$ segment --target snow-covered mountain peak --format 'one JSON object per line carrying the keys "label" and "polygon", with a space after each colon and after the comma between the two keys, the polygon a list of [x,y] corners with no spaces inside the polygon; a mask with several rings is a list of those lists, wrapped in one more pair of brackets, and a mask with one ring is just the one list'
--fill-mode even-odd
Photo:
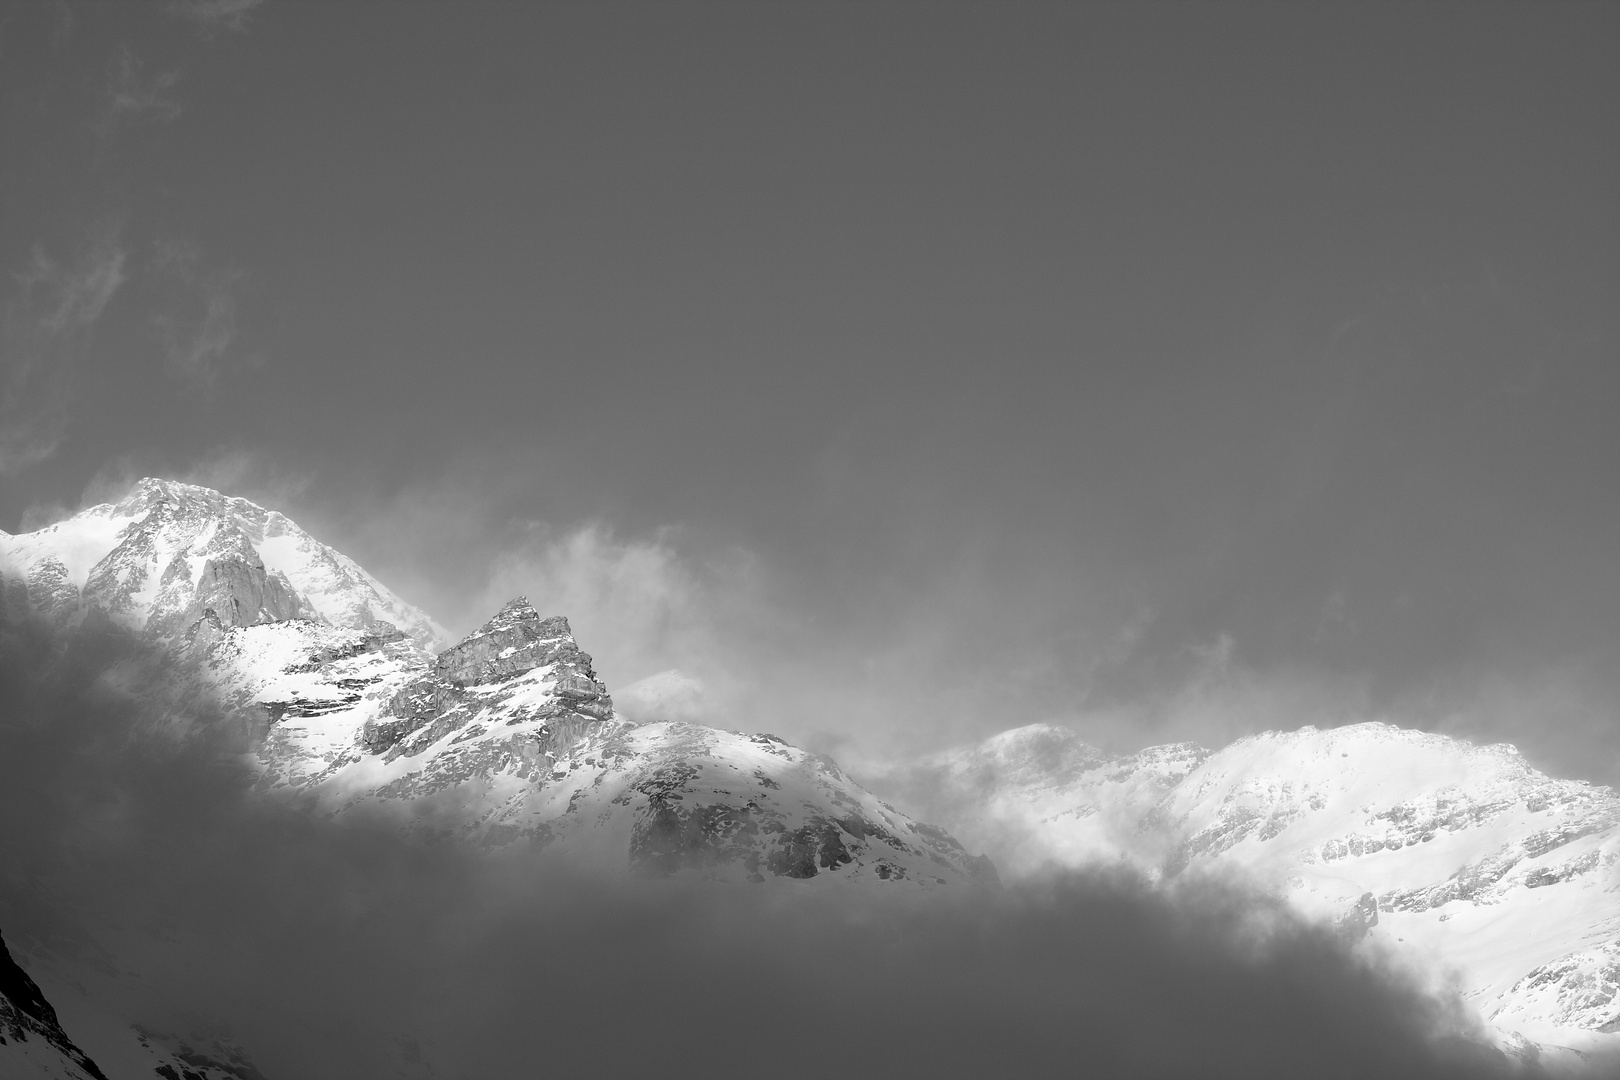
{"label": "snow-covered mountain peak", "polygon": [[[1581,782],[1555,779],[1533,769],[1512,745],[1478,746],[1442,735],[1371,722],[1324,730],[1308,727],[1290,732],[1267,732],[1240,739],[1209,758],[1153,811],[1184,836],[1179,855],[1167,868],[1172,872],[1215,854],[1228,852],[1246,862],[1271,862],[1278,849],[1298,850],[1303,860],[1333,862],[1353,849],[1357,857],[1396,852],[1443,837],[1468,837],[1500,820],[1504,826],[1534,828],[1535,816],[1612,812],[1614,794]],[[1352,836],[1340,835],[1347,820],[1360,826]],[[1465,843],[1457,855],[1481,854]]]}
{"label": "snow-covered mountain peak", "polygon": [[427,615],[403,601],[347,557],[313,539],[284,515],[204,487],[145,477],[116,503],[96,505],[46,528],[14,536],[0,532],[0,616],[12,619],[32,614],[62,625],[76,625],[92,617],[160,637],[181,633],[210,611],[221,625],[251,625],[300,618],[355,628],[392,624],[425,648],[446,641],[444,630]]}
{"label": "snow-covered mountain peak", "polygon": [[[437,670],[445,677],[463,686],[511,677],[552,662],[560,649],[573,643],[572,633],[565,616],[541,617],[524,596],[519,596],[505,604],[496,615],[457,643],[440,653]],[[579,652],[585,667],[589,667],[590,657]]]}
{"label": "snow-covered mountain peak", "polygon": [[1498,1031],[1551,1046],[1587,1046],[1620,1031],[1620,793],[1540,773],[1510,744],[1481,745],[1379,721],[1324,729],[1310,727],[1248,735],[1215,752],[1186,743],[1150,747],[1129,755],[1103,756],[1070,732],[1041,725],[1016,729],[924,762],[890,779],[919,808],[972,843],[994,849],[1003,868],[1019,874],[1052,862],[1072,866],[1127,863],[1158,879],[1233,873],[1276,892],[1305,916],[1333,921],[1351,935],[1442,972]]}
{"label": "snow-covered mountain peak", "polygon": [[629,723],[616,716],[612,700],[561,616],[544,618],[520,597],[461,641],[433,657],[404,639],[303,621],[220,628],[196,635],[187,653],[216,699],[235,712],[255,712],[268,729],[260,747],[260,791],[336,814],[380,815],[419,835],[460,838],[490,851],[555,857],[658,876],[681,873],[743,881],[816,878],[923,888],[995,877],[987,860],[971,857],[949,834],[904,816],[856,784],[832,763],[776,738],[680,722]]}

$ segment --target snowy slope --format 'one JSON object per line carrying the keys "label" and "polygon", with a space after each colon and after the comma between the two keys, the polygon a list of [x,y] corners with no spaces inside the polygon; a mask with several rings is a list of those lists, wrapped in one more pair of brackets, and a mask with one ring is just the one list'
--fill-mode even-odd
{"label": "snowy slope", "polygon": [[54,1080],[107,1080],[101,1070],[69,1037],[60,1024],[55,1011],[32,979],[14,960],[4,942],[0,938],[0,1075],[12,1080],[35,1078]]}
{"label": "snowy slope", "polygon": [[[29,1043],[11,1039],[11,1057],[7,1045],[0,1045],[0,1078],[107,1076],[111,1080],[154,1076],[177,1080],[266,1080],[243,1049],[222,1036],[214,1025],[201,1024],[167,1001],[164,993],[130,968],[127,960],[106,949],[95,935],[71,918],[60,917],[58,900],[38,881],[21,882],[11,877],[0,900],[10,927],[32,926],[0,943],[0,1038],[7,1039],[7,998],[15,1002],[19,995],[5,989],[5,951],[8,945],[35,997],[54,1018],[56,1037],[72,1065],[61,1065],[51,1057],[52,1042],[32,1034]],[[43,1058],[52,1065],[42,1072],[23,1066]],[[100,1072],[78,1064],[75,1054],[89,1056]],[[167,935],[156,947],[172,950],[176,939]],[[143,1016],[146,1026],[130,1024],[131,1016]]]}
{"label": "snowy slope", "polygon": [[147,703],[147,722],[176,727],[182,717],[223,713],[257,735],[258,791],[328,814],[384,816],[411,834],[461,839],[492,851],[541,853],[658,875],[688,872],[750,880],[815,878],[934,885],[994,876],[986,861],[972,858],[949,836],[885,807],[831,763],[776,739],[673,721],[639,726],[621,718],[563,617],[543,618],[520,597],[463,640],[435,655],[428,650],[444,643],[440,628],[342,555],[317,543],[281,514],[201,487],[144,479],[123,499],[30,534],[0,537],[0,588],[8,619],[39,619],[66,631],[93,625],[127,632],[157,648],[122,664],[117,685]]}
{"label": "snowy slope", "polygon": [[[853,782],[836,765],[765,734],[722,731],[687,722],[633,723],[623,719],[563,617],[544,618],[520,597],[463,640],[445,649],[440,629],[338,553],[322,547],[278,514],[208,490],[145,480],[129,497],[33,533],[0,537],[0,632],[25,620],[51,628],[68,654],[84,642],[90,655],[112,657],[98,682],[128,702],[132,731],[185,736],[196,725],[226,724],[251,736],[255,796],[339,820],[382,822],[423,840],[465,843],[495,859],[554,860],[591,871],[740,882],[750,887],[928,889],[995,880],[988,860],[971,856],[947,834],[899,813]],[[151,995],[130,962],[110,964],[60,951],[84,936],[74,933],[30,942],[31,960],[77,1030],[113,1074],[251,1080],[259,1075],[241,1050],[175,1020],[172,1034],[131,1026],[129,1016],[150,1012]],[[33,1076],[8,1060],[0,1057],[0,1075]],[[108,634],[128,647],[105,651]]]}
{"label": "snowy slope", "polygon": [[1002,841],[1016,857],[997,860],[1016,874],[1048,860],[1073,867],[1126,860],[1158,879],[1237,873],[1277,893],[1308,917],[1333,921],[1369,949],[1386,951],[1443,977],[1500,1030],[1549,1046],[1596,1046],[1620,1033],[1620,796],[1608,789],[1547,776],[1530,767],[1511,745],[1480,746],[1378,722],[1325,730],[1310,728],[1248,736],[1215,753],[1186,744],[1152,747],[1129,756],[1107,756],[1064,730],[1040,725],[1003,733],[978,746],[948,753],[890,780],[919,804],[928,802],[971,843]]}
{"label": "snowy slope", "polygon": [[[946,833],[886,804],[826,760],[767,734],[719,730],[696,723],[690,680],[669,672],[635,688],[637,724],[622,716],[562,617],[545,618],[520,597],[449,648],[437,624],[279,514],[203,488],[147,479],[124,498],[27,535],[0,535],[0,628],[28,619],[72,635],[94,627],[144,644],[116,675],[118,688],[169,724],[221,714],[253,735],[257,795],[340,820],[386,821],[408,834],[469,844],[497,858],[557,860],[649,876],[694,876],[782,887],[937,888],[993,879],[996,871]],[[1620,798],[1609,790],[1541,775],[1508,746],[1482,747],[1377,723],[1337,729],[1263,733],[1214,752],[1185,742],[1111,756],[1062,728],[1033,724],[885,777],[923,819],[940,821],[1015,875],[1057,865],[1125,864],[1160,882],[1237,873],[1286,897],[1303,915],[1332,922],[1368,950],[1407,958],[1459,989],[1511,1048],[1589,1047],[1620,1040]]]}
{"label": "snowy slope", "polygon": [[118,625],[158,635],[175,634],[211,608],[228,625],[307,618],[350,628],[388,622],[428,649],[445,641],[444,629],[422,612],[403,601],[347,557],[319,543],[283,515],[206,488],[145,478],[117,503],[93,506],[66,520],[31,533],[12,535],[0,532],[0,616],[13,619],[31,613],[71,626],[101,616]]}
{"label": "snowy slope", "polygon": [[1511,745],[1478,746],[1441,736],[1372,723],[1324,731],[1312,728],[1249,737],[1212,756],[1154,809],[1153,816],[1179,840],[1166,873],[1238,866],[1275,886],[1305,913],[1343,916],[1367,896],[1365,922],[1373,943],[1400,946],[1454,972],[1455,984],[1489,1022],[1544,1043],[1582,1042],[1572,1032],[1620,1032],[1620,797],[1612,790],[1546,776],[1530,767]]}
{"label": "snowy slope", "polygon": [[197,677],[234,710],[254,712],[268,728],[260,750],[260,791],[330,813],[389,817],[408,833],[465,840],[491,851],[574,859],[656,876],[684,873],[746,881],[813,878],[934,885],[994,877],[987,860],[971,858],[949,835],[900,814],[857,785],[834,764],[766,734],[747,734],[676,722],[636,725],[622,720],[562,617],[544,619],[520,597],[463,641],[432,658],[407,640],[301,621],[242,627],[207,626],[191,637]]}

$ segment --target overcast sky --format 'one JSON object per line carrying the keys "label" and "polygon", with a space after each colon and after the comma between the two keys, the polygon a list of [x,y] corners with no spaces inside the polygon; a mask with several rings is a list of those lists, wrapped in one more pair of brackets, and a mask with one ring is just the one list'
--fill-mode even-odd
{"label": "overcast sky", "polygon": [[715,722],[783,734],[857,765],[1047,719],[1114,747],[1369,718],[1515,742],[1561,774],[1620,782],[1620,7],[1605,5],[387,4],[179,0],[167,5],[6,4],[0,29],[0,529],[33,528],[149,474],[192,479],[278,507],[462,633],[516,592],[567,615],[612,687],[675,666],[704,681]]}

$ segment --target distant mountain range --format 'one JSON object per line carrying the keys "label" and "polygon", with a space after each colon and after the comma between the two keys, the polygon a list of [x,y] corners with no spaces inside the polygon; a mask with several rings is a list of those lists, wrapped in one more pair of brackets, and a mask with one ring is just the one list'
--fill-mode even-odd
{"label": "distant mountain range", "polygon": [[[459,642],[345,556],[319,543],[281,514],[205,488],[148,478],[126,496],[30,534],[0,534],[0,632],[11,645],[32,629],[60,653],[99,635],[141,644],[119,679],[135,703],[130,723],[184,738],[202,716],[236,725],[249,739],[255,797],[339,821],[382,822],[406,835],[468,845],[488,854],[656,877],[693,876],[771,888],[964,889],[998,880],[984,849],[1009,877],[1057,867],[1124,866],[1166,887],[1212,875],[1233,874],[1282,896],[1298,911],[1461,990],[1509,1053],[1553,1064],[1620,1041],[1620,798],[1611,790],[1541,775],[1508,746],[1482,747],[1380,724],[1256,735],[1216,752],[1184,743],[1107,756],[1065,729],[1035,724],[893,772],[876,784],[895,802],[885,802],[827,760],[770,736],[679,722],[636,724],[624,719],[562,615],[544,616],[520,596]],[[248,1080],[259,1075],[238,1047],[190,1045],[113,1019],[80,1036],[109,1073]],[[26,977],[0,982],[0,1034],[18,1033],[0,1049],[6,1076],[99,1076]],[[22,959],[97,993],[68,956],[37,942]],[[896,803],[951,829],[925,824]]]}

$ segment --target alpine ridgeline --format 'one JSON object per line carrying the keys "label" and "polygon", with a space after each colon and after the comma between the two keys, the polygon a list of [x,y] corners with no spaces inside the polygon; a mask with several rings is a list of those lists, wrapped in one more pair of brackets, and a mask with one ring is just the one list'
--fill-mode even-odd
{"label": "alpine ridgeline", "polygon": [[1615,1050],[1620,1041],[1620,795],[1608,788],[1550,777],[1534,769],[1509,744],[1483,746],[1381,723],[1252,735],[1214,752],[1188,742],[1157,746],[1127,755],[1107,755],[1063,727],[1035,725],[1001,733],[973,747],[937,756],[887,778],[914,803],[973,844],[991,848],[1005,871],[1024,873],[1045,866],[1129,865],[1165,885],[1204,874],[1239,873],[1279,894],[1306,917],[1331,921],[1360,948],[1399,958],[1451,986],[1479,1010],[1502,1050],[1552,1066]]}
{"label": "alpine ridgeline", "polygon": [[[133,737],[229,733],[229,748],[248,735],[251,797],[335,821],[382,825],[423,841],[468,844],[492,859],[548,860],[585,871],[751,883],[748,887],[928,890],[995,880],[988,858],[971,856],[947,833],[901,814],[852,781],[834,763],[768,734],[749,734],[682,722],[635,724],[618,716],[610,694],[562,615],[544,617],[520,596],[449,648],[438,624],[279,513],[201,487],[147,478],[122,499],[25,535],[0,534],[0,641],[14,648],[11,668],[49,679],[52,668],[111,673]],[[151,989],[96,942],[97,929],[77,926],[69,936],[45,930],[58,907],[32,882],[0,893],[0,910],[32,910],[31,966],[84,1044],[111,1073],[211,1080],[263,1080],[241,1049],[202,1029],[177,1037],[130,1025],[129,1016],[151,1012]],[[54,1075],[72,1076],[72,1046],[42,1028],[28,1054],[68,1056]]]}
{"label": "alpine ridgeline", "polygon": [[[776,738],[675,721],[638,724],[624,720],[564,616],[544,617],[520,596],[455,645],[434,621],[280,514],[202,487],[147,479],[123,498],[26,535],[0,534],[0,638],[100,656],[107,640],[129,644],[116,684],[142,722],[184,728],[203,700],[249,737],[255,796],[338,821],[382,822],[412,837],[471,845],[493,858],[537,859],[651,877],[695,877],[781,888],[936,889],[995,879],[989,861],[860,787],[831,762]],[[1037,724],[893,773],[886,781],[925,816],[948,826],[1019,874],[1043,866],[1128,865],[1161,884],[1234,871],[1273,889],[1307,917],[1330,920],[1360,948],[1398,957],[1449,982],[1477,1007],[1503,1050],[1556,1067],[1620,1043],[1620,797],[1608,789],[1543,776],[1508,746],[1481,746],[1378,724],[1247,737],[1217,752],[1182,742],[1115,757],[1063,729]],[[139,1061],[216,1078],[257,1076],[238,1048],[217,1041],[204,1048],[143,1029],[123,1042],[93,1026],[123,1007],[92,1008],[71,962],[53,976],[49,948],[38,949],[36,973],[65,995],[58,1005],[105,1068]],[[24,668],[48,666],[49,656],[34,651]]]}
{"label": "alpine ridgeline", "polygon": [[96,505],[60,522],[30,533],[0,537],[0,621],[37,617],[62,628],[109,624],[153,637],[174,636],[210,614],[214,624],[236,627],[296,620],[353,629],[398,629],[418,645],[429,648],[444,641],[445,631],[419,610],[403,602],[349,558],[319,543],[283,515],[206,488],[144,478],[118,503]]}
{"label": "alpine ridgeline", "polygon": [[752,881],[822,879],[926,887],[995,877],[987,859],[970,857],[949,835],[904,816],[858,786],[833,763],[769,735],[724,731],[689,723],[634,724],[618,717],[606,689],[562,616],[543,617],[522,597],[512,600],[481,628],[434,656],[428,650],[446,637],[437,623],[390,592],[351,560],[321,544],[281,514],[203,487],[146,478],[118,503],[96,506],[34,533],[0,536],[0,614],[7,623],[41,621],[70,635],[92,630],[133,635],[156,646],[166,667],[150,693],[175,701],[207,697],[254,731],[259,792],[337,815],[384,816],[416,836],[463,839],[491,851],[542,852],[659,877],[684,872]]}

